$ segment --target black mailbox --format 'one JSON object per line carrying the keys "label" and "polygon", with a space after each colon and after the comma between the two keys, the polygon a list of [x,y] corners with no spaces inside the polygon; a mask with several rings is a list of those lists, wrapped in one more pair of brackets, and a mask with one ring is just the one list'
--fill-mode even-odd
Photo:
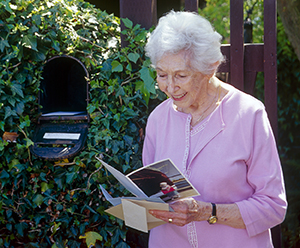
{"label": "black mailbox", "polygon": [[32,153],[36,156],[43,159],[55,161],[73,157],[83,149],[86,139],[88,131],[89,116],[87,112],[88,96],[88,72],[82,63],[77,59],[72,56],[57,56],[52,58],[45,63],[42,74],[42,80],[40,84],[39,103],[41,106],[38,122],[33,138],[34,145],[30,147]]}

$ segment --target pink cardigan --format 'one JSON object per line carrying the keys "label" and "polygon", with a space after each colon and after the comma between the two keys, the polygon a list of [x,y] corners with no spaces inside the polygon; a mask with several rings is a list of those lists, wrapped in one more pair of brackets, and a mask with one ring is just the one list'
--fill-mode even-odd
{"label": "pink cardigan", "polygon": [[236,248],[264,248],[273,247],[270,232],[270,228],[282,222],[285,216],[287,205],[282,172],[275,141],[264,106],[260,101],[230,86],[230,90],[213,113],[190,131],[191,115],[176,111],[173,106],[173,101],[169,99],[160,104],[151,114],[148,120],[143,152],[143,163],[146,165],[169,157],[187,177],[201,195],[194,198],[197,200],[218,203],[237,203],[247,229],[237,229],[219,224],[209,225],[206,221],[198,222],[193,222],[183,227],[178,227],[171,224],[165,224],[150,230],[149,248],[168,247],[177,248],[208,248]]}

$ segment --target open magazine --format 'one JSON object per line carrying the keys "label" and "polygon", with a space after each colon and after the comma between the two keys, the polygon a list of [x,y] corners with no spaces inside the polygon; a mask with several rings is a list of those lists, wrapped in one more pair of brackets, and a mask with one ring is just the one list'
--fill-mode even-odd
{"label": "open magazine", "polygon": [[127,175],[126,176],[102,160],[98,157],[96,157],[101,163],[128,191],[132,193],[135,197],[130,197],[112,198],[104,188],[100,184],[100,187],[105,198],[114,206],[105,211],[123,220],[124,220],[126,225],[141,231],[148,232],[151,228],[166,223],[161,220],[154,217],[147,212],[151,209],[157,209],[171,211],[168,203],[184,198],[199,195],[198,191],[193,186],[184,176],[170,159],[162,160],[136,170]]}

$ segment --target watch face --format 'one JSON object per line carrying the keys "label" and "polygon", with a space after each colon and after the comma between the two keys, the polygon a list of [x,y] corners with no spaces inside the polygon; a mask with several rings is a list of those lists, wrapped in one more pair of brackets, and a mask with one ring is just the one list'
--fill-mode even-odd
{"label": "watch face", "polygon": [[215,216],[211,216],[208,220],[209,224],[213,224],[217,222],[217,217]]}

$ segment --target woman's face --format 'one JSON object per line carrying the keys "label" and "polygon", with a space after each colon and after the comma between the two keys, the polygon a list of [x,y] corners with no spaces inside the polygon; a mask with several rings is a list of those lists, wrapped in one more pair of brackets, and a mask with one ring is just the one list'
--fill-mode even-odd
{"label": "woman's face", "polygon": [[204,76],[203,74],[192,69],[190,65],[188,56],[187,56],[185,51],[181,51],[180,53],[176,54],[168,54],[162,57],[158,62],[156,66],[157,76],[157,80],[159,87],[169,98],[173,99],[174,104],[184,112],[189,113],[197,109],[205,100],[205,95],[204,86],[207,85],[209,78],[208,76]]}

